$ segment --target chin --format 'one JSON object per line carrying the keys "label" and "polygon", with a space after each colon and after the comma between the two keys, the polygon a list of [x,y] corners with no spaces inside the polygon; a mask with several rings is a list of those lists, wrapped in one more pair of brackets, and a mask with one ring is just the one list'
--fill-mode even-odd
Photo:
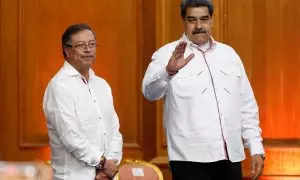
{"label": "chin", "polygon": [[94,59],[92,59],[90,60],[81,60],[82,64],[88,64],[86,65],[91,64],[96,60]]}

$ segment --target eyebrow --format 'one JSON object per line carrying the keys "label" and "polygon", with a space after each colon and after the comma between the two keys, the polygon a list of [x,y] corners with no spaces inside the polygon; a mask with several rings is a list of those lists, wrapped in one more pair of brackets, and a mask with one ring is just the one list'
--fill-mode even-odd
{"label": "eyebrow", "polygon": [[[86,43],[84,42],[86,41],[79,41],[74,44],[77,44]],[[96,42],[96,40],[92,40],[88,41],[88,43],[92,42]]]}
{"label": "eyebrow", "polygon": [[[197,17],[201,19],[204,18],[209,18],[209,15],[205,15],[203,16]],[[187,19],[198,18],[195,16],[187,16]]]}

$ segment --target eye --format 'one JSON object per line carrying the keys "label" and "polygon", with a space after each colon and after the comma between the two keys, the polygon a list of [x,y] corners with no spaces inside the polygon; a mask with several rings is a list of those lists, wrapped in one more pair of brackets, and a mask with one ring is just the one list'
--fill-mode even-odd
{"label": "eye", "polygon": [[192,22],[196,21],[196,18],[188,18],[188,22]]}
{"label": "eye", "polygon": [[74,46],[77,48],[85,48],[85,44],[78,44]]}

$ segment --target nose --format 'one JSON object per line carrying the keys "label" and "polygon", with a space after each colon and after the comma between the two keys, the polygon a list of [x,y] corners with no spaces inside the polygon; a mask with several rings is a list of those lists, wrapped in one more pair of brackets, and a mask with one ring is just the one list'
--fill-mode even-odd
{"label": "nose", "polygon": [[201,20],[199,19],[197,19],[195,24],[196,28],[200,29],[202,25],[201,22]]}
{"label": "nose", "polygon": [[85,52],[90,52],[91,50],[91,49],[87,44],[84,49]]}

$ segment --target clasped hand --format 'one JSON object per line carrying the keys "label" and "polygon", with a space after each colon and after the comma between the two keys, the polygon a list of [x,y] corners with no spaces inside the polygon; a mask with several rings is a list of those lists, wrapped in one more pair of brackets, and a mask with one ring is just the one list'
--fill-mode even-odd
{"label": "clasped hand", "polygon": [[118,171],[117,164],[116,164],[118,161],[114,159],[109,159],[108,161],[107,159],[104,165],[104,169],[102,170],[97,170],[95,180],[109,180],[113,179],[113,178],[116,174]]}

